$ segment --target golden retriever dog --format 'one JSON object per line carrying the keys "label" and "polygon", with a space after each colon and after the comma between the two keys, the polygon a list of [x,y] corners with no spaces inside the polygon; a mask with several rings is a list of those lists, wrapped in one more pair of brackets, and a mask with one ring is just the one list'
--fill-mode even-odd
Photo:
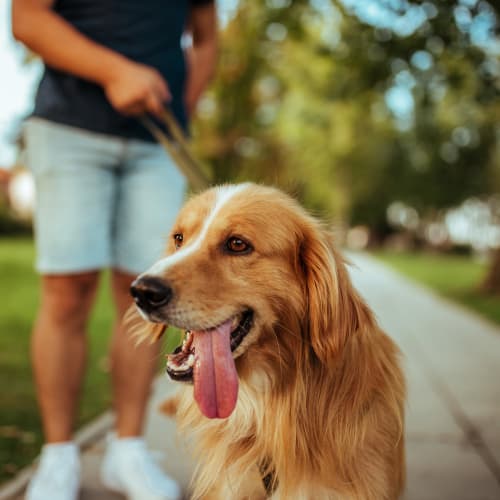
{"label": "golden retriever dog", "polygon": [[323,225],[280,190],[251,184],[216,186],[192,198],[183,208],[172,231],[165,256],[139,277],[130,288],[140,314],[152,327],[148,334],[158,338],[167,323],[187,331],[182,346],[168,356],[167,371],[171,378],[185,382],[178,397],[177,416],[179,427],[192,443],[198,466],[193,485],[193,498],[309,500],[336,499],[396,499],[403,490],[405,475],[404,442],[404,413],[405,385],[398,359],[400,353],[390,338],[379,328],[373,314],[351,284],[345,265]]}

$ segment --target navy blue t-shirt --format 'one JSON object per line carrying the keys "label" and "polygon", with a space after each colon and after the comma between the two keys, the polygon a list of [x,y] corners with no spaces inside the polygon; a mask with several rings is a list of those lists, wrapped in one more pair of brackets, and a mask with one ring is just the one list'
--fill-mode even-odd
{"label": "navy blue t-shirt", "polygon": [[[186,127],[186,115],[183,99],[186,71],[184,56],[181,47],[181,37],[185,28],[190,7],[211,2],[199,0],[57,0],[53,8],[61,16],[83,34],[95,41],[120,53],[137,62],[152,66],[158,70],[167,81],[172,98],[170,106],[182,126]],[[113,109],[100,86],[67,73],[46,66],[35,100],[34,116],[104,134],[153,141],[152,137],[136,118],[124,116]]]}

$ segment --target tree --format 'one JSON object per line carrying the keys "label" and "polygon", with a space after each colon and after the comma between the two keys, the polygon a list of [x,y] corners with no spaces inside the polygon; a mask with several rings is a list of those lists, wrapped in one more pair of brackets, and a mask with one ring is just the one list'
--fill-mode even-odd
{"label": "tree", "polygon": [[327,2],[272,0],[240,0],[238,11],[222,33],[222,54],[219,74],[211,94],[202,104],[196,131],[198,153],[211,164],[219,181],[248,178],[279,184],[295,194],[309,207],[330,217],[369,225],[381,234],[387,231],[386,210],[391,201],[401,200],[416,208],[424,216],[457,204],[469,196],[498,192],[500,185],[500,135],[498,121],[500,114],[500,78],[498,26],[499,7],[483,0],[432,1],[334,0]]}

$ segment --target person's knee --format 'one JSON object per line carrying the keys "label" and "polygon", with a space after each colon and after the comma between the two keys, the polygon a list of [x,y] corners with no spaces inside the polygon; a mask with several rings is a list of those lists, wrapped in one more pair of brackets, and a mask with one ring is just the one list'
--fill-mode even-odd
{"label": "person's knee", "polygon": [[51,275],[43,276],[42,281],[42,295],[41,308],[43,313],[48,314],[52,321],[63,326],[66,325],[78,329],[83,328],[88,318],[95,295],[98,283],[98,272],[83,273],[68,275]]}

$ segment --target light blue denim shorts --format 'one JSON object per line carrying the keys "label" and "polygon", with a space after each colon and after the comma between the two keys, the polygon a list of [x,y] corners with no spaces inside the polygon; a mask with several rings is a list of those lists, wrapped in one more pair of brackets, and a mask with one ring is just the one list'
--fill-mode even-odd
{"label": "light blue denim shorts", "polygon": [[186,181],[166,152],[158,144],[98,134],[33,117],[25,124],[26,159],[36,182],[35,236],[37,251],[36,267],[43,274],[64,274],[82,272],[110,267],[134,274],[144,271],[160,256],[166,244],[168,234],[184,199]]}

